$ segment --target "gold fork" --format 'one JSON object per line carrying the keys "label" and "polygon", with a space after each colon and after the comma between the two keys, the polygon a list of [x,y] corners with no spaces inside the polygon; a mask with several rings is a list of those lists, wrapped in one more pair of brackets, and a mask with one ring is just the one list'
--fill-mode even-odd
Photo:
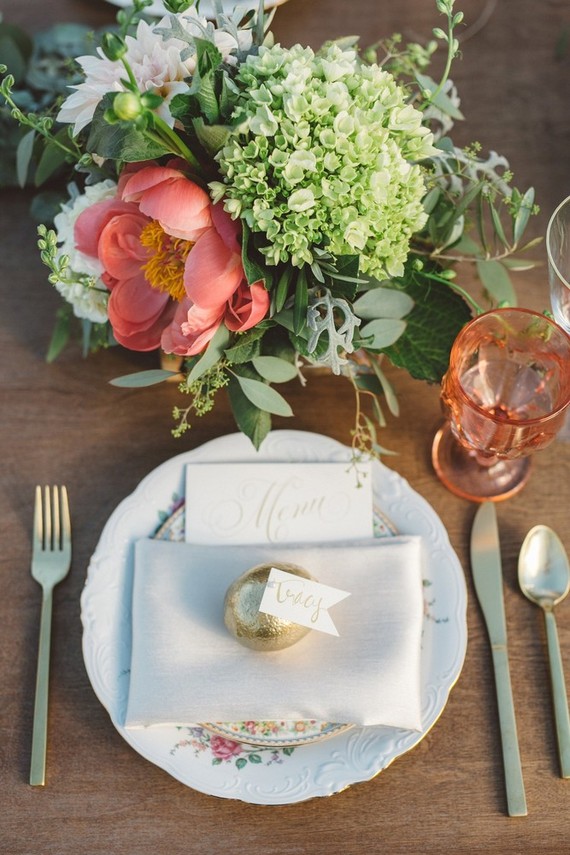
{"label": "gold fork", "polygon": [[67,492],[66,487],[53,486],[51,491],[45,486],[43,501],[41,488],[37,485],[35,495],[32,561],[31,567],[32,577],[42,586],[42,602],[37,669],[30,776],[30,786],[43,786],[45,781],[48,701],[49,669],[53,588],[67,576],[71,562],[71,528]]}

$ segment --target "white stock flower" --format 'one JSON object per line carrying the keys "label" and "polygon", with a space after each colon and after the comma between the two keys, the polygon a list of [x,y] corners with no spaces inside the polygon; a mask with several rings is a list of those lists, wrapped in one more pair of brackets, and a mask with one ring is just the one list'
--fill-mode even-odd
{"label": "white stock flower", "polygon": [[[78,250],[75,244],[74,230],[76,221],[81,213],[98,202],[116,197],[117,184],[111,180],[106,180],[86,187],[84,194],[78,194],[77,189],[74,185],[70,188],[72,195],[70,201],[62,206],[54,221],[58,244],[58,257],[67,256],[69,260],[68,269],[69,278],[54,283],[56,288],[66,301],[71,304],[76,317],[89,320],[95,323],[103,323],[107,321],[107,305],[109,293],[105,285],[100,278],[104,270],[98,259],[86,255]],[[94,278],[94,285],[90,286],[86,283],[90,278]]]}

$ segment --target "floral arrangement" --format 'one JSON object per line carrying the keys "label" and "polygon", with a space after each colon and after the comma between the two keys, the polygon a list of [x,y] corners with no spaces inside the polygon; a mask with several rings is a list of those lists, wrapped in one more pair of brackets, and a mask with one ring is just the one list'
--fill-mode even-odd
{"label": "floral arrangement", "polygon": [[[180,390],[190,398],[174,411],[176,436],[213,407],[217,391],[226,387],[238,427],[258,446],[271,428],[271,415],[292,416],[291,407],[274,385],[304,376],[308,366],[325,366],[351,380],[357,400],[354,447],[382,453],[375,426],[384,422],[383,406],[397,414],[397,398],[377,359],[381,354],[419,379],[440,382],[455,334],[480,306],[457,284],[457,262],[474,261],[490,302],[515,301],[508,271],[532,265],[511,256],[520,249],[535,194],[512,189],[507,160],[494,153],[481,158],[477,145],[463,151],[448,136],[460,114],[458,94],[448,74],[459,47],[455,32],[464,19],[451,0],[435,0],[445,23],[427,46],[403,45],[398,35],[360,52],[356,37],[327,43],[318,51],[299,45],[287,48],[275,43],[261,2],[257,14],[238,9],[226,14],[216,1],[216,21],[206,21],[187,0],[165,0],[166,15],[159,21],[144,16],[149,0],[135,0],[135,6],[118,14],[118,29],[103,34],[98,49],[77,59],[79,78],[52,116],[22,111],[14,95],[14,78],[4,66],[0,93],[26,131],[18,154],[21,173],[39,152],[73,171],[68,198],[54,218],[53,229],[40,226],[40,254],[66,304],[55,331],[49,356],[54,357],[67,341],[70,312],[81,321],[86,350],[113,342],[137,351],[161,350],[180,361]],[[144,386],[174,376],[171,370],[155,369],[116,379],[117,386]],[[434,52],[443,46],[446,66],[438,83],[427,74]]]}

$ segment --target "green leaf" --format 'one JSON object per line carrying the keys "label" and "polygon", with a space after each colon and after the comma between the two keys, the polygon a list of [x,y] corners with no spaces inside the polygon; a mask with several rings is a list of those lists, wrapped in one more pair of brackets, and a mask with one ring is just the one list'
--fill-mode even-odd
{"label": "green leaf", "polygon": [[62,203],[67,202],[67,197],[62,192],[54,190],[50,190],[41,192],[35,195],[31,202],[30,211],[31,215],[37,223],[48,224],[52,224],[55,216],[60,211]]}
{"label": "green leaf", "polygon": [[305,328],[307,320],[308,298],[308,283],[304,266],[299,272],[295,288],[295,300],[293,310],[293,319],[294,333],[299,336]]}
{"label": "green leaf", "polygon": [[286,417],[291,417],[293,412],[290,406],[280,393],[262,381],[235,374],[235,377],[243,393],[254,406],[271,414]]}
{"label": "green leaf", "polygon": [[484,185],[483,181],[479,181],[470,188],[464,195],[459,202],[456,207],[451,209],[450,213],[446,216],[442,222],[444,228],[441,240],[445,243],[449,238],[453,230],[453,226],[458,219],[463,216],[467,209],[480,193]]}
{"label": "green leaf", "polygon": [[[463,120],[464,117],[460,110],[456,107],[448,96],[441,90],[430,102],[447,115],[456,120]],[[416,71],[416,79],[423,90],[428,90],[431,94],[436,90],[438,85],[433,79]]]}
{"label": "green leaf", "polygon": [[112,107],[115,93],[107,93],[97,107],[90,127],[90,131],[86,146],[87,151],[109,159],[128,162],[138,162],[148,160],[157,159],[172,152],[164,145],[148,137],[132,125],[128,125],[121,123],[111,125],[104,118],[104,112]]}
{"label": "green leaf", "polygon": [[376,376],[380,382],[385,399],[391,414],[398,418],[399,415],[399,405],[394,388],[382,370],[377,359],[372,358],[371,363]]}
{"label": "green leaf", "polygon": [[[393,285],[407,292],[414,301],[414,307],[406,319],[406,329],[396,343],[384,350],[392,363],[408,372],[412,377],[435,383],[439,383],[448,366],[451,345],[462,327],[472,316],[468,305],[462,297],[454,291],[450,285],[431,280],[421,271],[407,272],[405,280],[396,280]],[[427,267],[425,273],[430,273]]]}
{"label": "green leaf", "polygon": [[498,261],[491,260],[489,261],[477,261],[476,266],[478,274],[485,288],[497,303],[507,302],[512,306],[516,306],[517,302],[516,295],[506,268]]}
{"label": "green leaf", "polygon": [[8,72],[12,74],[15,80],[16,84],[21,84],[25,78],[27,66],[27,62],[17,44],[11,38],[4,36],[0,31],[0,54],[1,62],[8,67]]}
{"label": "green leaf", "polygon": [[109,381],[111,385],[124,388],[141,388],[161,383],[168,379],[177,373],[161,369],[152,369],[121,376]]}
{"label": "green leaf", "polygon": [[60,354],[63,350],[68,342],[70,337],[71,313],[66,305],[56,313],[56,321],[49,344],[45,360],[49,363],[53,362]]}
{"label": "green leaf", "polygon": [[261,377],[270,382],[280,383],[289,381],[297,376],[297,368],[291,362],[272,356],[257,356],[252,359],[252,363],[255,369]]}
{"label": "green leaf", "polygon": [[230,340],[230,333],[222,323],[214,335],[205,351],[199,360],[193,366],[187,378],[187,384],[189,385],[197,380],[221,359]]}
{"label": "green leaf", "polygon": [[482,251],[481,246],[468,235],[464,233],[458,242],[453,245],[454,252],[465,255],[480,255]]}
{"label": "green leaf", "polygon": [[[256,449],[260,447],[264,439],[271,429],[271,417],[269,413],[254,406],[244,394],[236,378],[231,377],[227,388],[230,404],[237,426],[241,432],[249,438]],[[244,373],[248,366],[243,366],[242,370]]]}
{"label": "green leaf", "polygon": [[230,133],[230,127],[218,124],[206,125],[202,117],[197,117],[192,119],[192,124],[198,140],[206,152],[213,158],[225,144]]}
{"label": "green leaf", "polygon": [[283,754],[287,756],[291,756],[294,752],[295,748],[291,746],[285,746],[282,750]]}
{"label": "green leaf", "polygon": [[502,260],[502,264],[509,269],[520,272],[532,269],[536,266],[537,262],[530,260],[519,259],[511,258],[506,258]]}
{"label": "green leaf", "polygon": [[381,318],[401,319],[410,312],[414,304],[412,299],[406,293],[390,288],[378,287],[366,292],[354,302],[353,309],[357,316],[365,320],[371,320]]}
{"label": "green leaf", "polygon": [[278,281],[274,294],[275,312],[280,313],[287,299],[290,280],[292,275],[292,271],[290,267],[285,267]]}
{"label": "green leaf", "polygon": [[246,759],[242,757],[238,757],[235,762],[235,764],[238,770],[240,770],[244,768],[247,764],[247,760]]}
{"label": "green leaf", "polygon": [[534,203],[535,193],[534,188],[530,187],[524,194],[517,214],[515,218],[513,231],[515,244],[519,242],[527,225]]}
{"label": "green leaf", "polygon": [[382,395],[383,393],[382,387],[378,379],[375,374],[364,373],[366,374],[355,374],[354,378],[354,384],[358,389],[372,393],[374,395]]}
{"label": "green leaf", "polygon": [[16,156],[17,177],[20,187],[24,187],[27,180],[29,166],[32,156],[36,132],[32,129],[22,137],[17,147]]}
{"label": "green leaf", "polygon": [[381,318],[370,322],[363,327],[360,332],[359,338],[365,348],[375,350],[380,350],[388,347],[396,342],[403,333],[406,327],[405,321],[394,319]]}
{"label": "green leaf", "polygon": [[66,161],[66,153],[56,145],[52,143],[48,143],[43,150],[34,178],[34,182],[37,188],[54,174]]}
{"label": "green leaf", "polygon": [[242,230],[242,263],[248,284],[251,285],[261,280],[266,287],[268,287],[267,283],[270,278],[266,265],[261,260],[256,260],[254,256],[255,249],[251,240],[251,231],[244,220],[241,220]]}
{"label": "green leaf", "polygon": [[340,256],[336,258],[336,266],[337,274],[330,277],[327,283],[333,297],[339,297],[344,298],[351,302],[354,300],[358,289],[363,283],[359,281],[359,256],[346,255],[348,256]]}
{"label": "green leaf", "polygon": [[248,759],[250,763],[256,764],[260,764],[262,761],[261,756],[255,753],[253,753],[248,755]]}
{"label": "green leaf", "polygon": [[216,124],[220,119],[220,113],[215,87],[214,71],[209,71],[200,78],[200,89],[196,96],[199,104],[201,113],[211,125]]}
{"label": "green leaf", "polygon": [[492,219],[495,231],[499,239],[504,246],[508,248],[509,246],[499,214],[497,210],[489,197],[488,201]]}
{"label": "green leaf", "polygon": [[266,328],[255,327],[250,330],[238,336],[235,344],[230,348],[225,350],[225,356],[231,364],[239,364],[248,362],[254,357],[259,355],[261,339],[266,332]]}
{"label": "green leaf", "polygon": [[423,206],[426,213],[431,214],[435,208],[438,202],[442,195],[442,191],[440,187],[434,185],[426,195],[423,200]]}

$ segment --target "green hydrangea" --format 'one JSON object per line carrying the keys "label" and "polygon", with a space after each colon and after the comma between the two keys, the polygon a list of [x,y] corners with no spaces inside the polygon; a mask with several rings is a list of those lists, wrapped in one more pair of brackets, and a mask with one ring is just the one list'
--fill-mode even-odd
{"label": "green hydrangea", "polygon": [[390,74],[378,66],[362,64],[354,50],[344,50],[332,43],[316,54],[309,48],[262,47],[241,66],[235,80],[241,91],[234,117],[235,129],[217,156],[223,181],[210,184],[214,200],[224,199],[225,209],[235,218],[242,217],[253,231],[265,234],[268,243],[261,250],[271,266],[285,261],[297,266],[312,262],[314,247],[327,248],[334,256],[360,254],[362,271],[378,277],[402,275],[411,237],[427,220],[421,201],[425,192],[422,169],[417,162],[434,153],[432,135],[422,124],[422,114],[406,102],[406,94]]}

